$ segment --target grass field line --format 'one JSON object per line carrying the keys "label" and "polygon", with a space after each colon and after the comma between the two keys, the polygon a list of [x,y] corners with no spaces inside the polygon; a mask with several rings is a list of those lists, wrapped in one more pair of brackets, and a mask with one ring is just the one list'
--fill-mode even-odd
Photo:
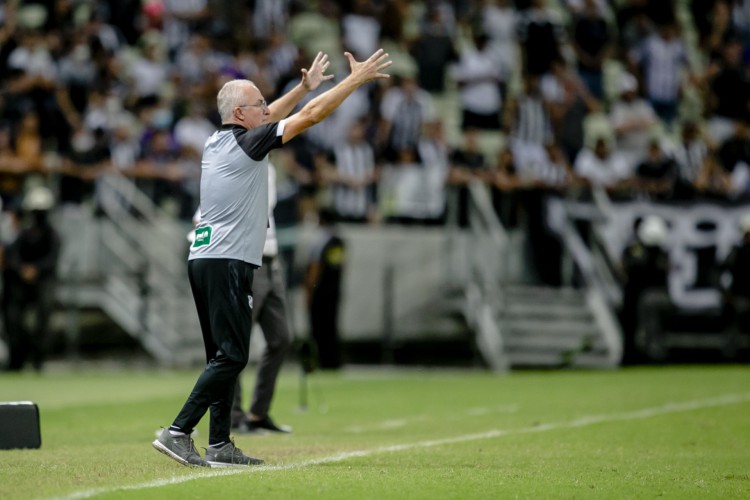
{"label": "grass field line", "polygon": [[608,422],[640,420],[670,414],[750,402],[750,393],[722,395],[706,399],[667,403],[663,405],[625,412],[583,416],[569,421],[555,422],[514,429],[495,429],[479,433],[475,433],[437,439],[397,444],[362,450],[357,450],[291,463],[243,468],[234,468],[205,471],[197,470],[195,474],[154,480],[138,484],[90,489],[55,498],[57,500],[66,500],[83,499],[118,491],[131,491],[163,487],[199,479],[261,472],[282,471],[340,462],[355,458],[367,457],[372,455],[476,441],[508,436],[546,432],[557,430],[580,428]]}
{"label": "grass field line", "polygon": [[344,429],[345,432],[352,433],[362,433],[371,431],[386,430],[390,430],[405,427],[412,424],[421,423],[439,418],[442,420],[461,420],[470,417],[475,417],[484,416],[496,413],[503,413],[507,414],[517,412],[520,407],[516,404],[509,404],[492,407],[477,407],[469,408],[462,412],[458,412],[450,416],[437,416],[424,414],[385,420],[369,424],[349,426]]}

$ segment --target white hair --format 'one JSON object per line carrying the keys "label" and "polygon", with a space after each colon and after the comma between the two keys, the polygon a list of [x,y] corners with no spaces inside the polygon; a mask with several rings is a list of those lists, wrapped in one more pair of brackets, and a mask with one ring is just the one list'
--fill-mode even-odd
{"label": "white hair", "polygon": [[217,105],[220,116],[223,123],[228,122],[231,118],[233,108],[238,105],[243,96],[243,90],[248,85],[255,87],[254,83],[245,79],[237,79],[226,82],[218,93],[217,98]]}

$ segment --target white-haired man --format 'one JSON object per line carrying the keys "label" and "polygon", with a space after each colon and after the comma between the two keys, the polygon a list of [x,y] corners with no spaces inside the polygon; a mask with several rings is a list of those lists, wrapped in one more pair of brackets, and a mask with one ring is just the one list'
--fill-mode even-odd
{"label": "white-haired man", "polygon": [[[234,80],[226,83],[218,93],[217,103],[223,126],[207,140],[203,150],[200,195],[201,220],[196,228],[188,265],[188,274],[197,309],[205,346],[207,364],[175,420],[152,444],[156,449],[184,465],[220,467],[261,464],[262,460],[246,456],[234,444],[230,437],[231,410],[236,378],[248,362],[250,333],[252,324],[252,291],[253,271],[261,266],[268,219],[268,154],[329,115],[355,90],[371,80],[389,77],[383,72],[391,63],[382,49],[363,62],[355,61],[351,54],[345,53],[350,65],[351,73],[335,86],[312,100],[297,113],[286,118],[303,96],[333,76],[324,74],[329,64],[327,56],[319,52],[309,69],[302,69],[302,81],[286,94],[268,105],[256,85],[247,80]],[[190,434],[204,415],[210,410],[208,446],[205,459],[198,454]]]}

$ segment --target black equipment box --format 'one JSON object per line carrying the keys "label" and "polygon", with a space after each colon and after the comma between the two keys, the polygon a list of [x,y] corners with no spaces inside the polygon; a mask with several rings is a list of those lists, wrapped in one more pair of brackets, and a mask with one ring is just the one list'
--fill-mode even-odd
{"label": "black equipment box", "polygon": [[33,448],[40,448],[41,444],[40,425],[39,413],[37,405],[32,402],[0,402],[0,449]]}

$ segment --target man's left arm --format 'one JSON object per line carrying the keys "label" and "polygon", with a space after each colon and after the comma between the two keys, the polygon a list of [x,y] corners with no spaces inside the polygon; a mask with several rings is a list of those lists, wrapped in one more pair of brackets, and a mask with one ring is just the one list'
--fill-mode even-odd
{"label": "man's left arm", "polygon": [[302,80],[292,89],[269,105],[270,116],[268,121],[275,122],[287,117],[308,92],[315,90],[322,82],[332,79],[334,75],[324,75],[330,64],[327,55],[319,51],[309,69],[302,69]]}

